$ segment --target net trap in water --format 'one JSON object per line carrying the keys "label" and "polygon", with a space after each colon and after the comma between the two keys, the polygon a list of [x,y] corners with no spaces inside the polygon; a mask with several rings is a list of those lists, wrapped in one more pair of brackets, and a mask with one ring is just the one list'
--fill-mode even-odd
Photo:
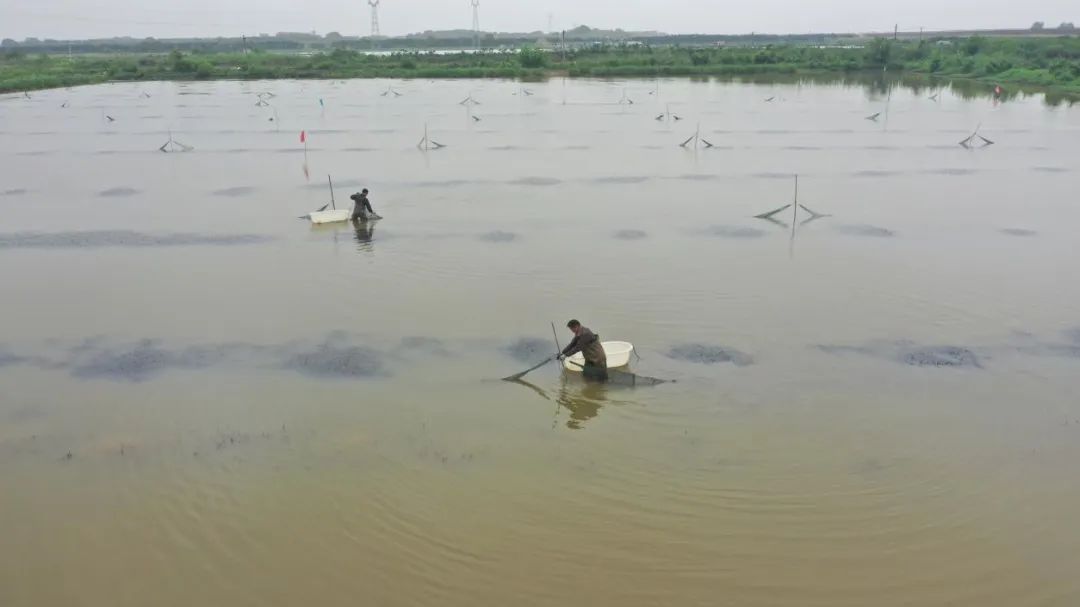
{"label": "net trap in water", "polygon": [[166,153],[189,152],[194,150],[194,147],[185,144],[175,140],[170,131],[168,140],[159,148],[159,151]]}
{"label": "net trap in water", "polygon": [[970,136],[959,142],[959,146],[969,149],[983,148],[995,144],[995,142],[979,134],[979,130],[981,129],[981,123]]}
{"label": "net trap in water", "polygon": [[427,124],[425,124],[423,137],[417,145],[417,148],[423,151],[427,151],[438,150],[447,147],[447,146],[436,141],[430,138]]}
{"label": "net trap in water", "polygon": [[794,226],[798,218],[798,209],[800,208],[811,215],[809,218],[803,221],[800,225],[804,225],[822,218],[830,217],[830,215],[816,212],[799,202],[798,198],[799,188],[799,180],[798,175],[795,175],[794,194],[793,202],[776,209],[763,214],[755,215],[754,218],[768,221],[786,227],[786,224],[777,218],[778,215],[789,209],[793,209],[793,217],[792,221]]}
{"label": "net trap in water", "polygon": [[700,133],[700,125],[698,125],[697,129],[693,135],[679,145],[681,147],[687,149],[708,148],[712,148],[716,146],[702,137]]}

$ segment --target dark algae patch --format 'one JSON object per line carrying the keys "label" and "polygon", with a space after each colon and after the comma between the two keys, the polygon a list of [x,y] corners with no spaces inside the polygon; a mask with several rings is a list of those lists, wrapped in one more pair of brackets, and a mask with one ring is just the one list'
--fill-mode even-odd
{"label": "dark algae patch", "polygon": [[840,226],[836,228],[838,232],[846,235],[877,238],[889,238],[896,235],[892,230],[876,226],[864,224],[858,225],[850,225]]}
{"label": "dark algae patch", "polygon": [[202,369],[211,367],[223,361],[229,354],[226,347],[193,347],[174,350],[164,347],[157,340],[145,339],[133,344],[109,347],[88,347],[78,349],[71,363],[71,372],[74,376],[82,378],[95,378],[134,382],[144,381],[162,372],[172,369]]}
{"label": "dark algae patch", "polygon": [[555,347],[552,340],[523,337],[504,347],[503,351],[510,355],[514,359],[521,362],[535,363],[543,357],[553,355]]}
{"label": "dark algae patch", "polygon": [[201,234],[179,233],[151,234],[139,232],[119,230],[105,230],[101,231],[41,233],[43,232],[0,233],[0,250],[9,249],[74,249],[120,247],[147,248],[158,247],[208,246],[231,246],[261,244],[272,241],[274,237],[252,234]]}
{"label": "dark algae patch", "polygon": [[559,185],[563,182],[559,179],[547,177],[523,177],[509,182],[510,185],[530,186],[541,187],[547,187]]}
{"label": "dark algae patch", "polygon": [[614,237],[620,240],[639,240],[647,238],[648,234],[644,231],[635,229],[626,229],[615,232]]}
{"label": "dark algae patch", "polygon": [[904,364],[920,367],[947,367],[970,368],[982,368],[979,360],[975,353],[965,348],[954,346],[925,346],[912,348],[901,352],[900,359]]}
{"label": "dark algae patch", "polygon": [[128,187],[114,187],[98,192],[98,196],[103,197],[128,197],[133,196],[139,193],[139,190]]}
{"label": "dark algae patch", "polygon": [[516,241],[518,237],[516,234],[502,231],[494,231],[482,234],[477,237],[481,241],[493,243],[507,243]]}
{"label": "dark algae patch", "polygon": [[235,186],[214,191],[212,195],[223,197],[240,197],[247,196],[256,192],[257,191],[255,187],[247,186]]}
{"label": "dark algae patch", "polygon": [[675,345],[667,352],[667,356],[674,360],[698,364],[712,365],[729,363],[738,366],[747,366],[753,364],[753,358],[749,355],[738,350],[722,346],[694,343]]}
{"label": "dark algae patch", "polygon": [[907,341],[874,341],[862,346],[840,345],[820,345],[818,349],[829,354],[840,355],[849,355],[854,354],[887,360],[915,367],[959,368],[983,368],[979,356],[969,348],[951,345],[922,345]]}
{"label": "dark algae patch", "polygon": [[735,226],[714,225],[703,229],[699,232],[701,235],[719,238],[732,239],[752,239],[764,237],[766,233],[762,230],[747,227]]}
{"label": "dark algae patch", "polygon": [[387,375],[384,364],[385,356],[378,351],[367,347],[337,344],[328,342],[311,349],[301,351],[287,357],[282,366],[305,375],[318,378],[343,379],[369,379]]}

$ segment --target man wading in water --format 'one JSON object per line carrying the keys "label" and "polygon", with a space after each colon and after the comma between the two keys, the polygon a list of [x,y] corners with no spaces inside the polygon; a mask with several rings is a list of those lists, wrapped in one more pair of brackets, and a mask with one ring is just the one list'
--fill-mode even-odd
{"label": "man wading in water", "polygon": [[585,364],[582,370],[585,378],[589,380],[604,381],[608,379],[606,355],[602,347],[599,336],[580,324],[579,320],[571,320],[566,326],[576,335],[558,357],[560,361],[580,352],[584,355]]}
{"label": "man wading in water", "polygon": [[361,193],[354,194],[349,198],[354,201],[354,209],[351,217],[352,221],[366,221],[369,219],[378,217],[373,210],[368,198],[368,189],[364,188]]}

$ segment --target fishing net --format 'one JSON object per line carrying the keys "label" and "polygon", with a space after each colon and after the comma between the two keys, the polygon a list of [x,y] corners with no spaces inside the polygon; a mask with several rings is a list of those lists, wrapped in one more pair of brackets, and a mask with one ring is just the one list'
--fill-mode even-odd
{"label": "fishing net", "polygon": [[630,372],[615,370],[608,370],[608,383],[620,386],[634,387],[639,386],[653,386],[668,383],[674,383],[674,380],[668,380],[650,377]]}

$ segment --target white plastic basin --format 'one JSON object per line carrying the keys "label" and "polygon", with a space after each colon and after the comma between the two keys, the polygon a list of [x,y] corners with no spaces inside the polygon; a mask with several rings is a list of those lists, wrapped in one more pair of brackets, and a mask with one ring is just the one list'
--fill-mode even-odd
{"label": "white plastic basin", "polygon": [[[607,367],[611,369],[623,367],[629,364],[634,347],[631,343],[620,341],[605,341],[601,343],[607,359]],[[585,362],[584,357],[582,353],[578,353],[564,360],[564,367],[570,371],[581,372]]]}
{"label": "white plastic basin", "polygon": [[341,209],[343,210],[332,210],[313,212],[308,216],[312,224],[320,224],[350,221],[352,214],[351,210]]}

